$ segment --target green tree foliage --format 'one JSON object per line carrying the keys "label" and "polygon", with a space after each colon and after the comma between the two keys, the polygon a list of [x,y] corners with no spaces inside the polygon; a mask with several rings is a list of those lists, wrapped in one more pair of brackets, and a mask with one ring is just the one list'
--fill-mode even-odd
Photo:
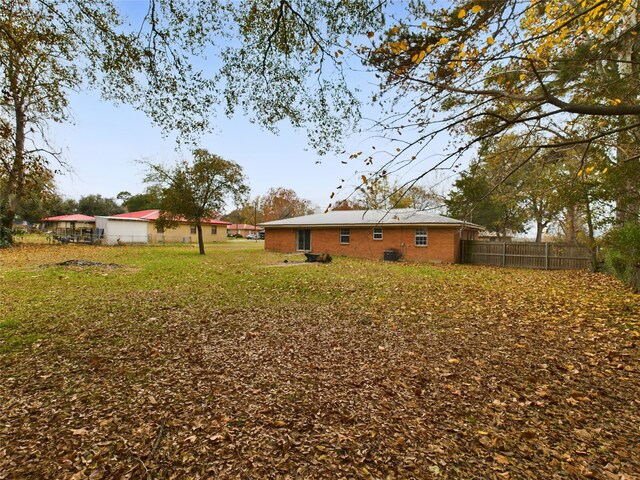
{"label": "green tree foliage", "polygon": [[150,187],[146,189],[144,193],[133,195],[128,192],[120,192],[116,198],[122,201],[121,205],[129,212],[154,209],[159,209],[161,205],[161,190],[155,187]]}
{"label": "green tree foliage", "polygon": [[170,169],[157,164],[147,163],[148,173],[144,180],[161,192],[161,213],[157,226],[168,228],[174,227],[180,219],[196,224],[200,254],[205,254],[202,232],[202,224],[205,220],[216,219],[230,197],[238,203],[249,191],[242,169],[237,163],[222,158],[203,149],[196,149],[193,153],[193,162],[182,161]]}
{"label": "green tree foliage", "polygon": [[454,184],[454,188],[445,202],[447,207],[447,214],[452,217],[480,225],[497,234],[499,238],[503,238],[510,232],[523,232],[527,218],[517,198],[517,186],[513,184],[501,183],[499,193],[491,182],[489,172],[484,164],[475,164],[470,167],[468,172],[463,172]]}
{"label": "green tree foliage", "polygon": [[81,197],[78,201],[78,211],[83,214],[93,216],[108,216],[116,214],[123,213],[124,209],[120,206],[117,203],[114,198],[106,198],[99,194],[93,194]]}
{"label": "green tree foliage", "polygon": [[632,286],[636,292],[640,292],[640,225],[636,223],[628,223],[610,230],[606,238],[606,262],[608,267],[620,278]]}

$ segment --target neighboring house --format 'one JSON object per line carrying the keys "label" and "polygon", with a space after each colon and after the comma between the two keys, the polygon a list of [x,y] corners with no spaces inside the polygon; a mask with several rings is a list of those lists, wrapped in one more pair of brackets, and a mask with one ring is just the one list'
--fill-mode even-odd
{"label": "neighboring house", "polygon": [[426,261],[440,263],[454,263],[460,260],[460,240],[472,240],[483,227],[447,217],[408,209],[396,209],[394,210],[366,210],[334,211],[323,214],[316,214],[263,223],[259,225],[265,227],[265,249],[283,252],[305,252],[324,253],[374,259],[393,258],[384,252],[395,251],[401,258],[412,261]]}
{"label": "neighboring house", "polygon": [[[104,217],[114,221],[118,221],[135,220],[144,222],[145,228],[144,234],[148,238],[144,243],[194,243],[198,242],[196,225],[180,219],[176,228],[167,229],[161,229],[156,226],[156,222],[160,215],[160,210],[142,210],[144,211],[130,212],[114,215],[110,217]],[[211,242],[226,241],[227,237],[227,227],[230,223],[219,220],[207,220],[202,222],[203,242]],[[121,238],[121,242],[126,241]]]}
{"label": "neighboring house", "polygon": [[259,230],[257,226],[249,224],[231,224],[227,226],[227,234],[232,235],[240,235],[244,237],[250,234],[256,234],[258,230]]}
{"label": "neighboring house", "polygon": [[83,241],[91,238],[94,233],[96,221],[95,217],[82,214],[71,214],[67,215],[54,216],[42,219],[42,223],[41,228],[46,232],[53,233],[54,237],[66,241]]}

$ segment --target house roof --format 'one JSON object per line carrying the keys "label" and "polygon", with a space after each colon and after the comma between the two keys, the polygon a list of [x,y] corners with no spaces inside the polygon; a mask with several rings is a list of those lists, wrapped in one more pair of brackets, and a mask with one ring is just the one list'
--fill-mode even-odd
{"label": "house roof", "polygon": [[82,214],[72,214],[70,215],[62,215],[43,218],[42,221],[61,222],[95,222],[95,217]]}
{"label": "house roof", "polygon": [[[153,221],[158,220],[160,214],[160,210],[156,209],[152,209],[150,210],[145,210],[132,212],[128,212],[120,214],[113,215],[108,218],[133,219],[137,219],[142,220]],[[229,225],[229,222],[218,220],[212,219],[202,220],[202,224],[215,225]],[[178,217],[176,221],[183,222],[188,222],[182,217]]]}
{"label": "house roof", "polygon": [[444,216],[411,209],[392,209],[390,210],[359,210],[331,211],[326,213],[309,215],[262,223],[258,226],[274,227],[351,226],[374,226],[378,225],[387,226],[419,225],[432,226],[462,226],[483,229],[481,226]]}

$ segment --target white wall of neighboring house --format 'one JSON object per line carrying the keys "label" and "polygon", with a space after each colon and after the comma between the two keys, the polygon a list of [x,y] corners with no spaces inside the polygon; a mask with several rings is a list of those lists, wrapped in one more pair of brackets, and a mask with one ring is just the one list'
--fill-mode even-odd
{"label": "white wall of neighboring house", "polygon": [[128,219],[108,217],[102,217],[96,216],[96,230],[98,234],[102,233],[102,243],[111,245],[119,243],[148,243],[147,221],[139,219]]}

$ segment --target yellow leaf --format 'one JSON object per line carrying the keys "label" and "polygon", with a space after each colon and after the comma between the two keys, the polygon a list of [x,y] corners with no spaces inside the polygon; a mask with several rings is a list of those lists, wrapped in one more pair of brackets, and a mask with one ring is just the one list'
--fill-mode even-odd
{"label": "yellow leaf", "polygon": [[315,54],[318,50],[319,49],[319,45],[317,44],[316,43],[311,52],[311,54]]}
{"label": "yellow leaf", "polygon": [[392,28],[391,33],[393,34],[397,34],[399,30],[399,28],[400,27],[396,26]]}
{"label": "yellow leaf", "polygon": [[435,78],[435,74],[433,73],[432,72],[429,76],[429,80],[433,81]]}
{"label": "yellow leaf", "polygon": [[519,79],[520,77],[520,81],[521,81],[525,80],[527,75],[525,73],[521,73]]}
{"label": "yellow leaf", "polygon": [[466,10],[465,9],[461,9],[458,14],[458,18],[462,18],[465,17],[466,13]]}
{"label": "yellow leaf", "polygon": [[583,170],[582,169],[577,172],[577,176],[583,175],[582,174]]}
{"label": "yellow leaf", "polygon": [[413,55],[411,59],[412,62],[416,63],[420,63],[424,58],[426,54],[426,52],[424,51],[420,51],[420,52]]}
{"label": "yellow leaf", "polygon": [[611,105],[617,105],[621,103],[621,99],[613,99],[611,103],[613,104]]}
{"label": "yellow leaf", "polygon": [[489,435],[489,432],[480,430],[477,433],[480,435]]}
{"label": "yellow leaf", "polygon": [[368,32],[367,35],[368,38],[372,38],[374,36],[374,32]]}
{"label": "yellow leaf", "polygon": [[602,170],[602,174],[603,174],[607,173],[608,169],[608,167],[607,167]]}
{"label": "yellow leaf", "polygon": [[479,5],[474,5],[471,9],[471,10],[473,13],[477,13],[482,10],[482,7]]}
{"label": "yellow leaf", "polygon": [[421,27],[424,31],[427,27],[427,23],[423,21],[421,25]]}
{"label": "yellow leaf", "polygon": [[586,173],[591,173],[594,169],[596,167],[589,167],[586,169]]}
{"label": "yellow leaf", "polygon": [[487,44],[492,45],[496,42],[495,41],[493,37],[488,37],[487,40]]}
{"label": "yellow leaf", "polygon": [[439,41],[438,44],[443,45],[447,44],[449,41],[446,37],[442,37]]}

